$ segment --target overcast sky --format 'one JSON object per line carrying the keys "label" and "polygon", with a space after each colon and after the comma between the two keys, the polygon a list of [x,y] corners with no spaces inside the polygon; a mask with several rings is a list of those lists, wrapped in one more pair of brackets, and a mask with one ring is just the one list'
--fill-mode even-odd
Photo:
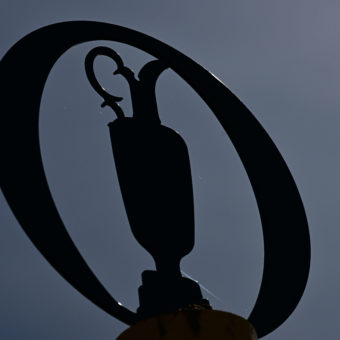
{"label": "overcast sky", "polygon": [[[312,260],[310,278],[303,298],[295,311],[285,324],[263,339],[268,340],[301,339],[334,339],[338,333],[340,294],[339,244],[340,240],[340,162],[339,157],[340,129],[340,2],[335,0],[233,0],[174,0],[170,1],[150,0],[89,1],[71,0],[0,0],[0,57],[22,37],[33,30],[52,23],[69,20],[92,20],[108,22],[135,29],[148,34],[178,49],[218,76],[251,110],[273,139],[286,161],[295,179],[304,203],[310,227],[312,246]],[[151,257],[138,245],[130,232],[116,177],[107,125],[114,117],[109,108],[100,109],[101,99],[91,88],[85,76],[84,61],[87,52],[93,47],[104,44],[117,50],[127,65],[137,70],[152,57],[130,47],[115,43],[97,42],[76,46],[63,55],[54,67],[46,84],[41,106],[40,135],[44,164],[49,184],[59,211],[72,237],[91,267],[114,297],[133,310],[138,307],[137,289],[141,283],[140,275],[143,270],[154,268]],[[263,266],[263,244],[259,214],[249,181],[233,147],[211,112],[193,90],[171,71],[166,71],[159,79],[156,89],[162,123],[177,130],[187,142],[191,161],[195,200],[196,242],[194,250],[182,261],[182,269],[215,294],[204,293],[214,307],[248,317],[257,297]],[[0,338],[6,340],[36,340],[113,339],[127,327],[93,305],[70,286],[52,269],[27,238],[1,195],[0,218]],[[96,65],[98,76],[108,90],[124,97],[122,108],[129,116],[132,112],[128,87],[124,80],[112,76],[113,64],[104,58],[98,58]]]}

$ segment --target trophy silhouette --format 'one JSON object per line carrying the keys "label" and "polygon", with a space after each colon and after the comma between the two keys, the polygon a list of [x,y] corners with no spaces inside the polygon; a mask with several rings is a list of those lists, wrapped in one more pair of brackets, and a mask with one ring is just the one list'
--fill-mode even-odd
{"label": "trophy silhouette", "polygon": [[[84,21],[71,21],[46,26],[29,34],[16,43],[0,61],[0,85],[2,117],[1,150],[1,187],[6,200],[23,229],[45,258],[65,279],[87,298],[108,313],[132,327],[120,339],[140,338],[154,328],[159,337],[179,339],[178,335],[171,333],[173,329],[178,329],[182,338],[218,339],[217,330],[231,339],[249,339],[255,336],[250,323],[254,325],[258,338],[268,334],[280,326],[292,313],[301,299],[308,279],[310,259],[310,245],[308,225],[303,205],[293,177],[273,141],[253,115],[229,89],[212,74],[187,56],[162,42],[139,32],[112,24]],[[109,105],[118,116],[109,126],[113,152],[121,191],[132,232],[137,240],[154,258],[157,270],[142,272],[142,285],[139,289],[140,305],[136,313],[119,304],[103,286],[90,269],[71,239],[56,208],[46,180],[39,144],[39,109],[44,86],[51,69],[60,56],[68,49],[78,44],[96,40],[105,40],[121,42],[141,49],[158,59],[144,65],[137,78],[113,50],[103,47],[92,49],[86,58],[86,72],[92,86],[104,99],[103,105]],[[188,152],[184,141],[177,133],[161,124],[158,115],[154,88],[158,76],[167,66],[187,82],[209,107],[232,142],[247,173],[255,195],[261,219],[264,239],[264,267],[261,287],[254,307],[247,321],[228,313],[211,310],[208,301],[203,299],[199,286],[194,282],[181,276],[179,264],[182,258],[191,251],[194,244],[193,196]],[[128,118],[117,104],[122,98],[107,93],[96,80],[93,69],[93,61],[97,55],[107,55],[118,64],[115,73],[125,77],[130,86],[134,117]],[[172,327],[175,315],[179,327]]]}
{"label": "trophy silhouette", "polygon": [[[155,86],[158,76],[167,68],[166,64],[158,60],[152,61],[143,66],[136,79],[133,71],[126,67],[118,54],[112,49],[105,47],[97,47],[90,51],[85,60],[86,74],[92,86],[104,100],[102,106],[111,106],[118,118],[109,124],[113,152],[117,173],[125,207],[132,232],[136,239],[153,257],[156,265],[156,271],[144,271],[142,275],[143,285],[139,288],[140,306],[137,312],[141,318],[179,309],[191,305],[209,306],[207,300],[203,299],[199,285],[190,279],[182,277],[180,269],[180,260],[191,251],[194,245],[194,212],[192,182],[188,151],[185,142],[178,133],[161,124],[157,109]],[[113,59],[117,65],[116,75],[121,75],[127,80],[130,87],[133,111],[133,117],[126,117],[117,103],[123,99],[107,93],[99,84],[94,74],[93,66],[94,60],[98,55],[104,55]]]}

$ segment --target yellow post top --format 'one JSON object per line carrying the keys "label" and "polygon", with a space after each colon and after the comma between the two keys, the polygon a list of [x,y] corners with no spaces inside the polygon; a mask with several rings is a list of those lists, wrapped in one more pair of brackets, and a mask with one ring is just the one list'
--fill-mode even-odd
{"label": "yellow post top", "polygon": [[120,335],[116,340],[196,340],[256,340],[257,338],[255,330],[251,324],[245,319],[237,315],[226,312],[211,310],[205,310],[186,309],[157,316],[141,321],[129,328]]}

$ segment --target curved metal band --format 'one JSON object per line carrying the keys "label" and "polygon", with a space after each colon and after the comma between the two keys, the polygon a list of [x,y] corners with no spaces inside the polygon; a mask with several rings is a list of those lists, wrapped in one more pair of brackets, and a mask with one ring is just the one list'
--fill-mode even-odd
{"label": "curved metal band", "polygon": [[[258,298],[249,320],[255,327],[259,337],[266,335],[282,324],[295,308],[303,293],[308,278],[310,259],[310,244],[308,226],[302,202],[294,181],[283,159],[269,136],[251,113],[226,86],[201,66],[175,49],[151,37],[129,29],[111,24],[83,21],[74,21],[55,24],[37,30],[23,38],[10,49],[0,62],[0,88],[2,109],[1,122],[1,183],[3,192],[14,214],[32,241],[55,269],[78,290],[105,311],[128,324],[136,322],[136,314],[119,305],[108,293],[90,270],[71,240],[59,216],[50,193],[43,168],[38,137],[39,106],[45,82],[50,71],[57,59],[69,48],[79,43],[96,40],[107,40],[125,43],[140,49],[165,62],[195,90],[212,110],[230,138],[238,153],[246,170],[255,194],[262,222],[265,253],[263,278]],[[63,244],[62,255],[59,247]]]}

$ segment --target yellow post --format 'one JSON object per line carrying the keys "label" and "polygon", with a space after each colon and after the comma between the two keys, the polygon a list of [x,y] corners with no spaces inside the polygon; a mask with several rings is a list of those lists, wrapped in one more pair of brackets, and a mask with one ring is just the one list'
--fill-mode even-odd
{"label": "yellow post", "polygon": [[257,338],[255,330],[251,324],[242,317],[226,312],[212,310],[188,309],[184,309],[178,311],[149,318],[139,322],[129,328],[120,335],[116,340],[209,340],[256,340]]}

